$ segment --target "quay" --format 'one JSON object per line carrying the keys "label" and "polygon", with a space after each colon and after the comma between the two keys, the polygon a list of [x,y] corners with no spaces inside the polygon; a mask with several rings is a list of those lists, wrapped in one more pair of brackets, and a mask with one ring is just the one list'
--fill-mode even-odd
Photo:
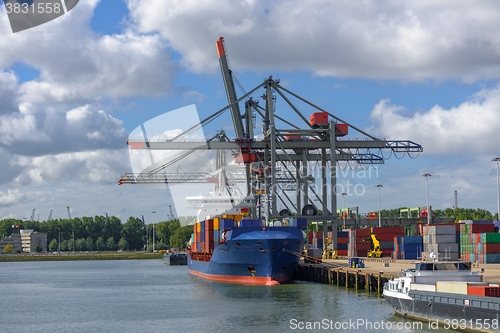
{"label": "quay", "polygon": [[[389,258],[364,258],[364,268],[356,268],[348,267],[348,259],[322,259],[322,263],[318,264],[305,263],[301,260],[294,274],[294,280],[322,283],[369,293],[376,293],[382,295],[384,284],[392,278],[396,278],[401,276],[401,271],[414,267],[414,262],[418,262],[418,260],[397,260]],[[473,264],[472,272],[479,272],[483,277],[483,281],[495,284],[500,284],[500,264]]]}

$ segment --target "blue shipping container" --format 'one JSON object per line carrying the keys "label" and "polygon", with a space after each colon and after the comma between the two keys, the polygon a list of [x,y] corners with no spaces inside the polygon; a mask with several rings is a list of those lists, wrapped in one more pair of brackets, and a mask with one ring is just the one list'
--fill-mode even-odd
{"label": "blue shipping container", "polygon": [[307,220],[304,218],[297,218],[297,226],[299,227],[306,228],[307,226]]}
{"label": "blue shipping container", "polygon": [[243,219],[245,220],[241,220],[239,225],[241,226],[239,227],[253,227],[253,220],[247,220]]}
{"label": "blue shipping container", "polygon": [[404,238],[403,242],[406,244],[416,243],[420,244],[423,243],[423,239],[422,236],[404,236]]}
{"label": "blue shipping container", "polygon": [[225,218],[227,219],[220,219],[219,224],[219,229],[222,230],[229,230],[233,229],[235,225],[235,221],[233,219],[229,219]]}
{"label": "blue shipping container", "polygon": [[341,231],[337,232],[337,238],[348,238],[348,232],[346,231]]}
{"label": "blue shipping container", "polygon": [[337,249],[340,250],[348,250],[348,244],[337,244]]}

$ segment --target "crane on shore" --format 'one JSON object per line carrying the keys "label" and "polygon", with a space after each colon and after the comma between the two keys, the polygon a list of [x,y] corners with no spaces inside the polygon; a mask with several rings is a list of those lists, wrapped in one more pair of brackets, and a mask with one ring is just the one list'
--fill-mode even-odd
{"label": "crane on shore", "polygon": [[[151,141],[146,138],[142,141],[130,140],[126,142],[131,149],[182,151],[205,150],[230,151],[234,157],[234,162],[244,166],[244,170],[241,174],[241,182],[246,183],[246,195],[255,196],[259,205],[258,211],[252,207],[251,216],[269,219],[292,215],[314,221],[325,221],[322,232],[327,233],[328,223],[341,223],[337,215],[337,197],[341,192],[336,194],[338,168],[343,165],[352,169],[381,164],[393,154],[399,159],[405,154],[413,158],[424,150],[421,145],[409,140],[389,140],[376,137],[318,106],[286,88],[271,76],[238,98],[235,91],[232,72],[229,67],[223,36],[216,43],[220,66],[228,100],[228,105],[179,134],[164,141]],[[189,138],[189,134],[217,118],[229,109],[234,129],[235,138],[231,140],[225,136],[217,141],[208,140],[202,144],[198,141]],[[169,175],[144,172],[140,174],[126,174],[120,179],[119,184],[156,183],[182,182],[179,175],[169,179]],[[262,133],[254,133],[256,113],[262,120]],[[295,197],[288,195],[283,184],[293,182]],[[195,182],[207,182],[210,178],[207,174],[189,178]],[[263,91],[258,98],[251,97],[259,90]],[[303,114],[301,110],[309,110],[309,117]],[[259,105],[259,98],[264,101],[263,106]],[[239,108],[240,103],[244,104],[244,110]],[[284,118],[294,116],[295,120]],[[363,136],[357,139],[353,134]]]}

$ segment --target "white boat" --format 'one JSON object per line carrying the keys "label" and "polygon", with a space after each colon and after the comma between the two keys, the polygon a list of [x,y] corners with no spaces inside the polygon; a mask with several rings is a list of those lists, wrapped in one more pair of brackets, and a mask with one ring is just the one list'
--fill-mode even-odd
{"label": "white boat", "polygon": [[[402,272],[402,276],[388,281],[384,287],[383,296],[393,307],[396,314],[423,321],[425,325],[430,324],[440,325],[447,329],[456,329],[472,331],[493,332],[498,332],[500,327],[500,286],[494,286],[482,281],[482,275],[471,271],[472,264],[470,262],[452,261],[446,262],[440,261],[414,263],[416,267]],[[498,297],[482,296],[477,290],[489,295],[498,295]]]}

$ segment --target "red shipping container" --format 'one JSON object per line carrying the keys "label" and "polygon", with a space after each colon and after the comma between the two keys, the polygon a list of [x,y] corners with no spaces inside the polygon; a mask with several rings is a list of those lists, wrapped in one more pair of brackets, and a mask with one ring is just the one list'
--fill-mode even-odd
{"label": "red shipping container", "polygon": [[356,244],[356,250],[367,250],[367,251],[371,249],[371,244],[369,243],[359,243],[361,244]]}
{"label": "red shipping container", "polygon": [[356,237],[354,240],[354,241],[356,244],[365,243],[367,242],[370,243],[370,237],[368,236],[364,237]]}
{"label": "red shipping container", "polygon": [[494,224],[490,223],[492,224],[471,224],[470,227],[469,231],[473,233],[479,233],[494,232]]}
{"label": "red shipping container", "polygon": [[337,250],[338,257],[339,256],[347,256],[348,254],[348,250]]}
{"label": "red shipping container", "polygon": [[348,243],[348,238],[337,238],[337,243],[340,244],[348,244],[349,242]]}
{"label": "red shipping container", "polygon": [[214,229],[214,223],[213,219],[208,219],[210,220],[205,220],[205,230],[213,231]]}
{"label": "red shipping container", "polygon": [[205,232],[205,241],[212,241],[213,243],[214,239],[214,235],[213,230],[207,230],[203,231]]}
{"label": "red shipping container", "polygon": [[500,243],[487,243],[483,245],[483,252],[487,254],[491,254],[500,253]]}
{"label": "red shipping container", "polygon": [[375,234],[376,238],[381,242],[394,242],[394,235],[392,234]]}
{"label": "red shipping container", "polygon": [[355,251],[355,256],[362,257],[367,257],[367,252],[369,251],[365,250],[359,250]]}
{"label": "red shipping container", "polygon": [[495,297],[500,297],[500,287],[492,286],[486,286],[468,285],[467,288],[467,293],[470,295],[482,296]]}
{"label": "red shipping container", "polygon": [[382,250],[382,253],[383,257],[392,257],[392,252],[394,251],[390,250]]}
{"label": "red shipping container", "polygon": [[399,235],[404,235],[404,227],[400,226],[395,226],[391,227],[373,227],[371,228],[371,232],[376,233],[374,234],[378,237],[379,234],[393,234],[394,236]]}
{"label": "red shipping container", "polygon": [[354,229],[355,235],[357,237],[369,237],[371,233],[371,232],[370,228],[366,228],[362,229]]}

